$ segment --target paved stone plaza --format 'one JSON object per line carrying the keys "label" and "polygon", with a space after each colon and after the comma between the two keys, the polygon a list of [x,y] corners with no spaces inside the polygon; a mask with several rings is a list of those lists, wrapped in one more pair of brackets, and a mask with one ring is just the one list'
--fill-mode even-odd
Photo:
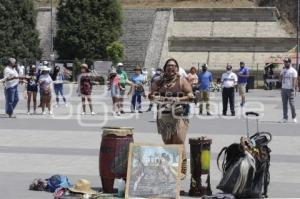
{"label": "paved stone plaza", "polygon": [[[4,95],[0,96],[0,186],[1,198],[12,199],[53,199],[51,193],[29,191],[28,187],[34,178],[46,178],[56,174],[68,175],[73,183],[80,178],[85,178],[91,181],[95,188],[101,187],[98,168],[98,160],[101,137],[101,126],[134,126],[134,141],[142,143],[162,144],[161,138],[157,133],[154,112],[148,112],[141,114],[134,114],[128,113],[121,117],[112,117],[111,112],[111,100],[104,87],[94,87],[94,102],[97,115],[93,116],[89,115],[80,116],[80,98],[75,95],[75,84],[65,84],[65,92],[69,103],[68,107],[61,106],[54,109],[54,115],[27,115],[26,102],[23,98],[23,87],[20,91],[20,101],[16,109],[17,119],[8,119],[4,114]],[[295,198],[300,196],[300,174],[299,170],[300,162],[300,124],[289,123],[285,124],[278,123],[282,117],[280,90],[267,91],[261,90],[251,90],[247,96],[248,103],[244,111],[253,110],[262,113],[260,129],[273,133],[273,140],[270,145],[272,150],[271,157],[271,182],[269,193],[270,198]],[[204,116],[200,117],[195,114],[199,111],[192,106],[192,112],[188,137],[208,136],[213,139],[211,169],[211,182],[214,192],[221,175],[216,166],[216,156],[223,146],[239,141],[240,137],[246,135],[246,127],[245,120],[239,107],[239,97],[236,95],[237,113],[236,118],[220,116],[221,108],[221,98],[220,93],[213,93],[212,97],[213,105],[213,116]],[[182,190],[189,191],[189,175],[186,180],[182,181]],[[297,92],[296,105],[298,114],[300,114],[300,94]],[[251,120],[251,132],[256,132],[255,121]],[[148,109],[148,101],[144,100],[143,110]],[[129,99],[126,99],[127,105],[126,110],[129,111]],[[189,146],[185,145],[188,152]]]}

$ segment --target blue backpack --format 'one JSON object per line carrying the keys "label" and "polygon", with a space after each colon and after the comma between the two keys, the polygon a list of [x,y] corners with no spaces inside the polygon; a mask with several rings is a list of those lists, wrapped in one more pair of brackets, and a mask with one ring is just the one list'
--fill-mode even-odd
{"label": "blue backpack", "polygon": [[51,176],[48,180],[47,178],[47,189],[48,191],[54,193],[56,189],[61,188],[68,188],[72,186],[70,182],[69,181],[67,176],[59,175],[55,175]]}

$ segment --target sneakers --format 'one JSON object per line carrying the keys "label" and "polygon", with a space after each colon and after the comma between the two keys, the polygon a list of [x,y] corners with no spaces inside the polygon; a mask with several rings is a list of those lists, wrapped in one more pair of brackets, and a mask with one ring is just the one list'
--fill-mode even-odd
{"label": "sneakers", "polygon": [[95,115],[96,113],[95,112],[91,112],[91,115]]}
{"label": "sneakers", "polygon": [[56,104],[54,106],[55,108],[59,108],[57,107],[60,105]]}
{"label": "sneakers", "polygon": [[282,118],[281,123],[287,123],[289,121],[287,119],[283,119]]}
{"label": "sneakers", "polygon": [[43,113],[42,111],[42,115],[46,115],[46,114],[45,110]]}
{"label": "sneakers", "polygon": [[86,115],[86,112],[82,112],[81,115]]}
{"label": "sneakers", "polygon": [[49,115],[53,115],[53,112],[51,111],[49,111]]}
{"label": "sneakers", "polygon": [[295,118],[292,119],[293,123],[297,123],[297,119]]}
{"label": "sneakers", "polygon": [[28,115],[32,114],[28,111],[27,114]]}

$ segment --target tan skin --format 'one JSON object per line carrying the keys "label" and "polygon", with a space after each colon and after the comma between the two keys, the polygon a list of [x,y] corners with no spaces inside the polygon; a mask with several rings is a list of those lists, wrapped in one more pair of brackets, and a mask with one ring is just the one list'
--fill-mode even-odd
{"label": "tan skin", "polygon": [[[42,97],[41,95],[41,100],[42,112],[44,112],[46,106],[50,112],[51,110],[51,95],[43,95]],[[52,88],[51,89],[51,85],[48,86],[49,92],[51,92]],[[39,81],[39,84],[41,84],[41,81]]]}
{"label": "tan skin", "polygon": [[[114,97],[116,96],[112,97],[113,105],[113,110],[116,111],[120,111],[122,107],[121,108],[121,103],[120,103],[122,99],[121,97]],[[115,75],[110,78],[112,79],[117,76]]]}
{"label": "tan skin", "polygon": [[[83,112],[86,112],[86,101],[87,99],[90,109],[90,111],[93,112],[93,109],[91,97],[90,95],[86,96],[82,96],[82,106]],[[82,68],[81,71],[82,74],[87,74],[88,72],[89,71],[85,68]]]}
{"label": "tan skin", "polygon": [[[154,82],[152,88],[151,86],[151,91],[149,95],[149,99],[151,100],[166,101],[173,102],[171,101],[186,102],[191,101],[191,99],[189,96],[175,97],[160,97],[157,99],[158,98],[154,96],[154,93],[158,90],[158,86],[156,82]],[[168,76],[172,76],[176,74],[177,74],[178,70],[178,67],[177,67],[175,62],[171,60],[171,61],[168,62],[164,73]],[[192,92],[192,88],[190,84],[186,81],[188,80],[183,79],[183,91],[186,93],[190,93]]]}
{"label": "tan skin", "polygon": [[[298,82],[297,78],[293,78],[293,85],[292,85],[295,91],[297,90],[298,86]],[[289,62],[284,62],[285,67],[291,67]],[[281,74],[279,78],[280,82],[282,82],[282,76]]]}
{"label": "tan skin", "polygon": [[[31,97],[33,98],[33,103],[34,113],[36,110],[36,105],[37,101],[36,100],[37,96],[37,92],[27,91],[27,104],[28,112],[30,111]],[[36,71],[35,67],[33,70],[32,68],[34,74]],[[30,77],[29,77],[27,78],[32,78]]]}

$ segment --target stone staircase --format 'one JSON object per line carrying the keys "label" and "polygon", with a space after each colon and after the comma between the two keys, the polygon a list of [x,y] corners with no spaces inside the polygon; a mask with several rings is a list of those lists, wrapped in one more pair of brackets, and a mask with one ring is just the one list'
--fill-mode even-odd
{"label": "stone staircase", "polygon": [[155,9],[125,9],[123,12],[123,35],[121,40],[125,47],[125,57],[124,62],[127,71],[131,72],[133,68],[137,65],[144,66],[147,51],[152,32],[155,15]]}

